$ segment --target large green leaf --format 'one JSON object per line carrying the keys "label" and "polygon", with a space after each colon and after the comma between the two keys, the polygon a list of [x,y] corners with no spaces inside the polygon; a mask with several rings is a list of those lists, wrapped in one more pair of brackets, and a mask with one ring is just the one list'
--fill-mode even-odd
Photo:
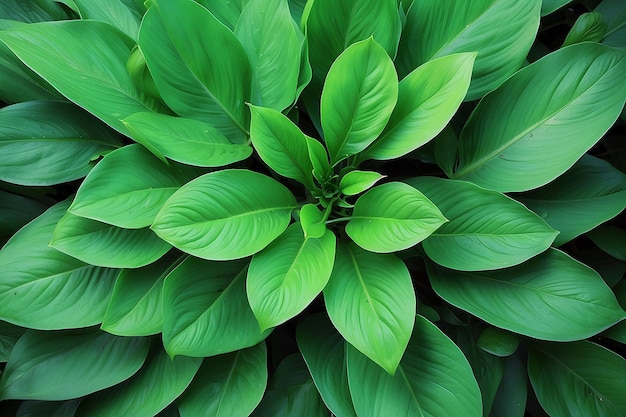
{"label": "large green leaf", "polygon": [[435,205],[419,191],[407,184],[396,182],[391,182],[373,188],[364,194],[357,200],[351,217],[345,229],[350,238],[361,247],[369,251],[383,253],[398,251],[412,247],[427,237],[447,221]]}
{"label": "large green leaf", "polygon": [[383,130],[395,106],[398,95],[397,76],[392,62],[383,48],[371,38],[349,46],[337,59],[329,70],[321,97],[321,122],[332,165],[363,150],[374,141]]}
{"label": "large green leaf", "polygon": [[157,260],[171,249],[170,245],[154,234],[149,228],[137,229],[125,229],[74,215],[68,212],[58,222],[51,239],[50,246],[62,252],[92,265],[116,268],[135,268],[147,265]]}
{"label": "large green leaf", "polygon": [[542,218],[514,200],[498,192],[484,189],[468,182],[429,177],[416,177],[406,181],[412,186],[424,193],[442,212],[449,222],[444,224],[423,242],[423,247],[429,257],[439,264],[449,268],[466,271],[491,270],[517,265],[544,251],[550,246],[558,232],[548,226]]}
{"label": "large green leaf", "polygon": [[246,298],[245,279],[247,266],[245,262],[238,261],[230,262],[209,262],[190,257],[174,269],[165,279],[163,290],[163,339],[165,347],[170,355],[209,356],[230,352],[255,345],[265,338],[270,332],[262,333]]}
{"label": "large green leaf", "polygon": [[102,321],[108,301],[118,270],[91,266],[47,246],[56,224],[63,215],[69,205],[69,200],[54,206],[16,233],[0,251],[0,263],[2,271],[0,278],[0,319],[25,327],[48,330],[92,326]]}
{"label": "large green leaf", "polygon": [[458,53],[434,59],[420,66],[404,78],[399,84],[399,90],[398,101],[384,130],[380,136],[358,159],[364,160],[369,158],[383,160],[398,158],[416,149],[431,140],[443,130],[457,110],[466,95],[469,85],[474,61],[476,57],[476,53]]}
{"label": "large green leaf", "polygon": [[538,399],[543,408],[552,416],[557,417],[575,416],[596,417],[618,417],[626,414],[626,362],[623,357],[603,347],[587,341],[581,341],[566,344],[546,343],[534,343],[529,351],[528,368],[529,377]]}
{"label": "large green leaf", "polygon": [[242,12],[245,7],[250,0],[233,0],[227,1],[201,0],[197,0],[197,2],[206,8],[223,24],[232,30],[234,30]]}
{"label": "large green leaf", "polygon": [[[120,132],[128,133],[120,119],[137,112],[153,111],[160,107],[136,87],[126,69],[126,61],[134,43],[130,38],[108,24],[92,20],[71,20],[71,21],[35,23],[0,32],[0,41],[4,42],[26,65],[38,74],[70,100],[76,103]],[[85,54],[83,46],[88,44],[91,53]]]}
{"label": "large green leaf", "polygon": [[626,206],[626,175],[615,168],[607,161],[585,154],[572,168],[554,181],[542,187],[524,194],[518,195],[514,197],[542,217],[550,226],[559,231],[554,243],[556,247],[563,244],[618,215]]}
{"label": "large green leaf", "polygon": [[251,0],[243,10],[235,29],[235,34],[245,49],[252,67],[252,103],[281,111],[294,102],[299,79],[302,35],[292,19],[288,5],[287,0]]}
{"label": "large green leaf", "polygon": [[409,272],[403,262],[393,255],[372,253],[365,251],[353,244],[338,244],[334,268],[329,282],[324,290],[324,298],[329,316],[334,325],[346,340],[389,373],[394,374],[407,345],[412,332],[416,308],[416,300]]}
{"label": "large green leaf", "polygon": [[[598,141],[617,119],[623,107],[626,96],[626,52],[593,43],[583,43],[572,45],[552,53],[519,71],[494,92],[483,99],[473,112],[461,133],[459,143],[459,165],[452,178],[469,180],[484,187],[506,192],[511,191],[524,191],[544,185],[568,170],[582,155]],[[544,76],[548,72],[552,73],[550,77]]]}
{"label": "large green leaf", "polygon": [[418,416],[431,417],[450,416],[481,417],[482,412],[480,391],[468,362],[458,347],[442,331],[418,314],[414,333],[395,375],[391,376],[375,365],[352,347],[348,347],[347,355],[348,377],[350,389],[357,414],[361,417],[388,416]]}
{"label": "large green leaf", "polygon": [[203,7],[192,0],[153,0],[153,5],[145,15],[140,29],[138,43],[160,94],[168,106],[181,116],[204,121],[212,125],[234,142],[244,142],[248,119],[245,103],[250,100],[251,80],[251,69],[246,53],[234,34]]}
{"label": "large green leaf", "polygon": [[169,198],[159,212],[152,228],[160,237],[180,249],[195,256],[211,260],[223,260],[241,258],[251,255],[261,250],[282,233],[289,224],[291,211],[296,207],[295,198],[287,188],[269,177],[252,171],[237,169],[227,169],[206,174],[186,184]]}
{"label": "large green leaf", "polygon": [[171,116],[163,114],[143,112],[134,114],[123,120],[134,140],[140,143],[150,150],[153,154],[165,162],[165,157],[181,163],[203,167],[217,167],[226,165],[246,159],[252,154],[252,148],[247,144],[233,144],[221,133],[208,123],[198,120]]}
{"label": "large green leaf", "polygon": [[261,400],[267,383],[268,375],[265,344],[261,343],[250,348],[227,354],[204,359],[203,364],[191,385],[177,401],[181,417],[247,417]]}
{"label": "large green leaf", "polygon": [[596,272],[556,249],[549,250],[520,265],[497,271],[465,272],[451,270],[428,263],[428,274],[434,290],[446,301],[498,327],[539,339],[558,341],[569,341],[587,338],[600,332],[626,317],[610,289]]}
{"label": "large green leaf", "polygon": [[198,173],[194,170],[179,164],[165,165],[139,144],[134,144],[123,147],[107,155],[89,174],[80,187],[69,210],[72,214],[120,227],[136,229],[151,226],[159,209],[174,192]]}
{"label": "large green leaf", "polygon": [[336,237],[329,229],[319,238],[305,237],[300,223],[294,223],[279,237],[263,250],[253,256],[247,273],[246,288],[248,300],[262,331],[283,323],[303,311],[322,291],[330,278],[335,257]]}
{"label": "large green leaf", "polygon": [[626,4],[619,0],[604,0],[596,7],[595,11],[602,14],[607,26],[607,32],[605,37],[602,42],[607,45],[626,49]]}
{"label": "large green leaf", "polygon": [[89,19],[98,20],[109,24],[119,29],[136,41],[139,30],[139,27],[142,16],[138,10],[128,6],[129,1],[119,0],[98,1],[88,0],[73,0],[82,19]]}
{"label": "large green leaf", "polygon": [[0,109],[0,179],[12,183],[31,186],[38,185],[49,185],[67,182],[83,177],[93,168],[95,159],[100,155],[116,148],[121,145],[114,132],[82,110],[69,103],[49,101],[34,101],[32,102],[20,103]]}
{"label": "large green leaf", "polygon": [[460,52],[478,52],[473,69],[472,80],[466,99],[471,100],[481,97],[496,88],[523,65],[529,50],[535,39],[540,19],[541,0],[518,1],[514,0],[443,0],[439,1],[414,1],[408,12],[398,52],[397,65],[400,75],[404,76],[420,65],[432,59]]}
{"label": "large green leaf", "polygon": [[64,400],[80,397],[114,385],[130,377],[141,367],[147,355],[149,344],[148,339],[119,337],[92,329],[66,331],[48,332],[29,330],[15,345],[0,381],[0,399],[11,399]]}
{"label": "large green leaf", "polygon": [[145,417],[153,417],[179,396],[190,384],[202,362],[202,358],[179,357],[172,359],[161,349],[157,346],[156,352],[153,352],[144,365],[133,377],[112,388],[101,391],[84,399],[79,406],[75,417],[117,417],[122,416]]}

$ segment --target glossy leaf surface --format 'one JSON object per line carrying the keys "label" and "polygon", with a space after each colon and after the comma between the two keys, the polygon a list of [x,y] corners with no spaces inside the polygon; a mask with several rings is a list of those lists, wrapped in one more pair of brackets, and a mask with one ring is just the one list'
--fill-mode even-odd
{"label": "glossy leaf surface", "polygon": [[384,178],[385,176],[373,171],[364,171],[356,170],[348,173],[341,178],[339,186],[340,192],[345,195],[350,196],[359,194],[371,188],[375,183]]}

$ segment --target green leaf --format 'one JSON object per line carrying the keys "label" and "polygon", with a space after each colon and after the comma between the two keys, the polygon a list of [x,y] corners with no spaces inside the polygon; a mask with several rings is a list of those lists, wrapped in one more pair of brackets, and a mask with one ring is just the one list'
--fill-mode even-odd
{"label": "green leaf", "polygon": [[296,125],[280,112],[269,108],[250,106],[251,116],[250,138],[255,149],[263,161],[273,170],[283,176],[297,180],[311,190],[315,188],[312,175],[313,165],[309,157],[309,150],[305,136]]}
{"label": "green leaf", "polygon": [[504,374],[493,403],[489,417],[499,417],[503,416],[512,417],[524,417],[526,408],[527,396],[527,372],[518,355],[515,355],[504,358]]}
{"label": "green leaf", "polygon": [[572,0],[542,0],[541,11],[541,16],[545,16],[552,13],[557,10],[566,5],[572,2]]}
{"label": "green leaf", "polygon": [[409,272],[403,262],[393,255],[369,253],[354,245],[338,244],[335,263],[330,280],[324,290],[324,298],[329,316],[333,324],[347,341],[390,374],[394,374],[410,338],[416,310],[416,300]]}
{"label": "green leaf", "polygon": [[[483,99],[473,112],[461,133],[459,143],[459,166],[452,178],[468,180],[483,187],[505,192],[514,191],[524,191],[545,185],[566,171],[603,136],[619,116],[626,96],[626,52],[593,43],[583,43],[569,46],[552,53],[519,71],[494,92]],[[545,77],[546,71],[552,71],[553,76]]]}
{"label": "green leaf", "polygon": [[110,129],[77,107],[68,103],[48,101],[33,101],[0,108],[0,179],[11,183],[32,186],[51,185],[71,181],[85,176],[94,166],[93,160],[100,155],[119,147],[121,143]]}
{"label": "green leaf", "polygon": [[323,183],[326,181],[331,174],[331,169],[326,148],[316,139],[306,136],[305,137],[308,150],[309,158],[313,167],[313,175],[318,182]]}
{"label": "green leaf", "polygon": [[46,0],[33,0],[26,2],[19,0],[4,0],[0,6],[0,15],[3,19],[7,19],[29,23],[66,19],[69,18],[61,6],[57,3]]}
{"label": "green leaf", "polygon": [[614,225],[606,224],[599,227],[586,234],[598,247],[613,257],[622,261],[626,261],[626,247],[624,243],[626,242],[626,231]]}
{"label": "green leaf", "polygon": [[168,166],[163,164],[142,146],[135,144],[122,147],[104,157],[89,174],[80,187],[68,211],[72,214],[120,227],[134,229],[143,228],[151,225],[161,207],[174,192],[198,173],[194,170],[178,164]]}
{"label": "green leaf", "polygon": [[528,366],[529,377],[538,399],[543,408],[552,416],[560,417],[573,415],[588,416],[617,417],[626,414],[626,361],[619,355],[603,347],[587,341],[580,341],[567,344],[545,343],[534,343],[529,351]]}
{"label": "green leaf", "polygon": [[97,393],[84,399],[77,410],[76,417],[88,416],[93,417],[111,417],[118,416],[153,417],[175,400],[190,384],[202,362],[202,358],[178,357],[172,360],[164,351],[157,347],[156,351],[147,359],[145,365],[131,378],[112,388]]}
{"label": "green leaf", "polygon": [[473,69],[472,80],[465,100],[474,100],[495,89],[524,64],[527,55],[535,39],[539,24],[541,0],[518,1],[514,0],[480,0],[468,2],[464,0],[450,0],[446,1],[415,1],[408,11],[396,62],[400,76],[404,76],[420,65],[435,58],[462,52],[473,52],[477,54]]}
{"label": "green leaf", "polygon": [[294,102],[299,79],[302,37],[292,19],[288,5],[287,0],[253,0],[244,8],[238,21],[234,32],[246,51],[252,67],[252,103],[281,111]]}
{"label": "green leaf", "polygon": [[449,303],[470,313],[495,326],[517,333],[539,339],[558,341],[569,341],[587,338],[600,332],[626,317],[610,289],[596,272],[556,249],[549,250],[520,265],[498,271],[464,272],[447,269],[429,263],[427,269],[432,286],[436,293]]}
{"label": "green leaf", "polygon": [[[92,20],[71,20],[59,22],[44,22],[22,26],[0,32],[0,41],[4,42],[26,65],[38,74],[71,101],[76,103],[118,131],[127,134],[127,130],[120,120],[136,112],[159,110],[159,106],[136,87],[126,69],[126,62],[134,42],[121,32],[105,23]],[[91,54],[85,54],[83,45],[90,45]]]}
{"label": "green leaf", "polygon": [[158,237],[149,228],[139,229],[125,229],[74,215],[68,212],[58,221],[49,246],[86,263],[98,266],[117,268],[135,268],[147,265],[157,260],[171,249],[170,245]]}
{"label": "green leaf", "polygon": [[11,399],[63,400],[80,397],[114,385],[130,377],[142,366],[148,352],[149,340],[142,338],[122,338],[91,329],[67,331],[48,332],[28,330],[15,346],[0,380],[0,399]]}
{"label": "green leaf", "polygon": [[34,198],[0,190],[0,246],[23,226],[45,211],[49,207],[46,203]]}
{"label": "green leaf", "polygon": [[63,401],[38,401],[40,400],[23,401],[20,406],[16,415],[16,417],[74,417],[77,408],[80,402],[80,398],[75,400]]}
{"label": "green leaf", "polygon": [[385,128],[380,136],[359,158],[363,160],[368,159],[388,160],[400,157],[422,146],[438,135],[449,122],[463,100],[469,87],[473,64],[476,57],[476,53],[460,53],[437,58],[427,62],[410,73],[399,84],[399,90],[398,101]]}
{"label": "green leaf", "polygon": [[233,31],[237,23],[243,10],[250,0],[233,0],[225,2],[210,0],[197,0],[198,3],[202,5],[212,13],[219,21]]}
{"label": "green leaf", "polygon": [[406,352],[394,376],[387,374],[352,347],[348,347],[347,355],[348,377],[350,390],[358,416],[421,416],[428,417],[451,416],[478,417],[482,416],[480,391],[467,361],[458,347],[434,325],[424,318],[418,315],[416,321],[416,327]]}
{"label": "green leaf", "polygon": [[128,3],[123,0],[112,0],[101,2],[95,2],[91,0],[73,0],[82,19],[89,19],[98,20],[107,23],[123,32],[133,39],[137,39],[140,23],[142,16],[138,10],[129,7]]}
{"label": "green leaf", "polygon": [[182,355],[191,356],[211,356],[229,352],[255,345],[265,338],[270,332],[262,333],[246,298],[245,281],[247,265],[243,262],[209,262],[190,257],[174,269],[165,279],[163,290],[163,339],[165,347],[170,356]]}
{"label": "green leaf", "polygon": [[18,340],[24,333],[26,329],[12,324],[0,321],[0,362],[7,362],[9,356],[11,351]]}
{"label": "green leaf", "polygon": [[504,357],[512,355],[517,349],[519,345],[519,338],[514,334],[492,327],[487,327],[481,334],[476,344],[484,351],[496,356]]}
{"label": "green leaf", "polygon": [[295,198],[287,188],[273,179],[252,171],[236,169],[227,169],[206,174],[188,183],[171,196],[160,210],[152,227],[158,236],[181,250],[198,257],[211,260],[226,260],[246,257],[260,251],[281,234],[288,227],[291,212],[296,206]]}
{"label": "green leaf", "polygon": [[345,343],[341,336],[336,332],[329,321],[321,315],[310,316],[297,326],[297,343],[317,388],[326,406],[338,417],[356,417],[349,390],[346,364],[345,359]]}
{"label": "green leaf", "polygon": [[329,70],[321,97],[321,122],[326,143],[333,165],[342,160],[363,150],[372,143],[383,130],[389,119],[397,100],[398,94],[397,76],[392,61],[383,48],[371,38],[349,46],[337,59]]}
{"label": "green leaf", "polygon": [[377,182],[385,177],[385,176],[373,171],[364,171],[356,170],[348,173],[341,178],[339,186],[340,192],[345,195],[350,196],[359,194],[369,189]]}
{"label": "green leaf", "polygon": [[191,385],[177,401],[181,417],[227,417],[248,416],[260,402],[267,383],[268,375],[265,344],[261,343],[250,348],[227,354],[204,359],[203,364]]}
{"label": "green leaf", "polygon": [[313,204],[306,204],[299,210],[299,217],[305,238],[321,238],[326,232],[328,230],[325,223],[324,214]]}
{"label": "green leaf", "polygon": [[604,0],[596,7],[595,11],[602,14],[606,23],[607,27],[606,37],[601,41],[607,45],[616,47],[626,49],[626,5],[621,0]]}
{"label": "green leaf", "polygon": [[590,12],[580,15],[568,33],[563,43],[562,47],[577,43],[588,41],[591,42],[600,42],[605,36],[607,27],[603,17],[599,12]]}
{"label": "green leaf", "polygon": [[445,267],[465,271],[494,270],[519,264],[546,250],[554,240],[558,232],[551,228],[542,218],[514,200],[498,192],[484,189],[468,182],[429,177],[416,177],[406,181],[412,186],[419,190],[440,209],[449,222],[444,224],[423,242],[423,247],[426,253],[432,260]]}
{"label": "green leaf", "polygon": [[262,331],[281,324],[302,312],[325,287],[332,272],[335,255],[336,237],[329,229],[319,238],[306,238],[300,223],[294,223],[279,237],[263,250],[253,256],[248,271],[246,285],[248,300]]}
{"label": "green leaf", "polygon": [[0,251],[0,263],[2,270],[0,277],[0,319],[25,327],[48,330],[92,326],[102,321],[115,278],[118,274],[117,270],[92,266],[64,254],[48,246],[56,224],[63,215],[69,205],[69,200],[55,205],[16,233]]}
{"label": "green leaf", "polygon": [[153,0],[153,5],[145,15],[140,29],[138,42],[159,92],[167,105],[180,116],[203,121],[212,125],[232,141],[238,143],[244,142],[248,121],[247,110],[244,103],[250,101],[251,77],[250,64],[243,48],[233,33],[221,23],[206,9],[192,0]]}
{"label": "green leaf", "polygon": [[246,144],[233,144],[221,133],[211,125],[203,121],[171,116],[163,114],[143,112],[134,114],[124,119],[123,121],[134,140],[140,143],[150,150],[153,154],[165,162],[165,157],[181,163],[203,167],[217,167],[226,165],[246,159],[252,154],[252,148]]}
{"label": "green leaf", "polygon": [[406,184],[397,182],[391,182],[373,188],[364,194],[356,201],[352,216],[345,229],[350,238],[361,247],[369,251],[383,253],[398,251],[412,247],[427,237],[447,221],[435,205],[416,189]]}
{"label": "green leaf", "polygon": [[553,245],[559,246],[588,231],[616,216],[626,208],[626,175],[618,170],[606,161],[589,155],[584,155],[572,168],[554,181],[542,187],[514,197],[542,217],[552,227],[560,232]]}

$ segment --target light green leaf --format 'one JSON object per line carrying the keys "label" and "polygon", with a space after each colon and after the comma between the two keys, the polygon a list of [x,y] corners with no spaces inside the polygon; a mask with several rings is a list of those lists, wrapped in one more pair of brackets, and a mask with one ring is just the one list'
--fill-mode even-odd
{"label": "light green leaf", "polygon": [[117,270],[92,266],[64,254],[48,246],[56,224],[63,215],[69,205],[69,200],[54,206],[16,233],[0,251],[0,263],[2,270],[0,277],[0,319],[29,328],[49,330],[91,326],[102,321],[115,278],[118,274]]}
{"label": "light green leaf", "polygon": [[363,160],[368,159],[388,160],[400,157],[422,146],[438,135],[449,122],[463,100],[469,87],[473,64],[476,57],[476,53],[460,53],[437,58],[427,62],[413,71],[400,82],[399,89],[398,101],[384,130],[380,136],[359,158]]}
{"label": "light green leaf", "polygon": [[252,148],[247,144],[233,144],[221,133],[211,125],[203,121],[171,116],[163,114],[142,112],[134,114],[123,120],[133,139],[146,147],[156,156],[165,162],[165,157],[181,163],[203,167],[217,167],[226,165],[246,159],[252,154]]}
{"label": "light green leaf", "polygon": [[361,247],[369,251],[383,253],[398,251],[412,247],[427,237],[447,221],[435,205],[416,189],[406,184],[397,182],[391,182],[373,188],[364,194],[356,201],[352,216],[345,229],[350,238]]}
{"label": "light green leaf", "polygon": [[0,179],[11,183],[30,186],[52,185],[71,181],[85,176],[94,166],[93,160],[102,154],[117,148],[121,143],[114,132],[82,110],[69,103],[48,101],[33,101],[0,108]]}
{"label": "light green leaf", "polygon": [[209,123],[235,143],[243,143],[248,122],[247,110],[244,103],[250,101],[251,71],[250,64],[243,48],[232,32],[222,24],[206,9],[192,0],[153,0],[153,5],[145,15],[140,29],[138,43],[157,87],[166,104],[180,116],[203,121]]}
{"label": "light green leaf", "polygon": [[616,47],[626,49],[626,4],[620,0],[604,0],[593,10],[603,15],[607,28],[607,32],[605,37],[602,42],[607,45]]}
{"label": "light green leaf", "polygon": [[[518,72],[493,93],[483,99],[473,112],[461,133],[459,141],[459,166],[452,178],[468,180],[483,187],[505,192],[514,191],[524,191],[545,185],[566,171],[590,148],[599,140],[615,121],[621,112],[626,94],[626,52],[593,43],[580,43],[561,49],[542,58]],[[545,77],[546,71],[551,71],[553,76]]]}
{"label": "light green leaf", "polygon": [[542,0],[541,12],[541,16],[545,16],[552,13],[557,10],[566,5],[572,2],[572,0]]}
{"label": "light green leaf", "polygon": [[280,112],[269,108],[250,106],[251,116],[250,138],[258,154],[269,167],[280,175],[297,180],[311,190],[315,188],[312,175],[313,165],[309,157],[309,150],[305,136],[296,125]]}
{"label": "light green leaf", "polygon": [[577,43],[588,41],[593,42],[599,42],[604,38],[607,30],[607,27],[603,17],[599,12],[590,12],[580,15],[568,33],[563,43],[562,47]]}
{"label": "light green leaf", "polygon": [[345,348],[346,344],[342,338],[334,329],[329,321],[321,315],[310,316],[297,326],[297,343],[311,375],[320,394],[327,407],[338,417],[356,417],[349,390],[346,364],[345,359]]}
{"label": "light green leaf", "polygon": [[76,216],[68,212],[61,219],[57,224],[49,244],[55,249],[89,264],[106,267],[119,268],[135,268],[147,265],[157,260],[171,249],[170,245],[158,237],[149,228],[139,229],[125,229],[96,221]]}
{"label": "light green leaf", "polygon": [[150,226],[154,220],[158,211],[165,202],[179,187],[199,173],[194,170],[179,164],[165,165],[151,154],[142,145],[134,144],[117,149],[104,157],[89,174],[80,187],[68,211],[72,214],[123,228],[138,229]]}
{"label": "light green leaf", "polygon": [[325,182],[331,173],[331,169],[326,148],[316,139],[306,136],[305,136],[310,160],[313,167],[313,175],[317,181],[321,183]]}
{"label": "light green leaf", "polygon": [[118,416],[153,417],[175,400],[190,384],[202,362],[202,358],[178,357],[172,360],[162,349],[157,348],[146,361],[145,365],[131,378],[116,386],[87,397],[81,402],[75,417],[113,417]]}
{"label": "light green leaf", "polygon": [[246,288],[248,300],[262,331],[281,324],[302,312],[325,287],[332,272],[335,255],[336,237],[329,229],[319,238],[306,238],[300,223],[294,223],[279,237],[263,250],[253,256],[247,273]]}
{"label": "light green leaf", "polygon": [[156,234],[179,249],[198,257],[211,260],[226,260],[246,257],[260,251],[283,232],[289,224],[291,211],[296,207],[296,200],[287,188],[273,179],[252,171],[236,169],[227,169],[206,174],[188,183],[171,196],[160,210],[152,227]]}
{"label": "light green leaf", "polygon": [[527,379],[527,372],[518,355],[515,355],[504,358],[504,374],[493,403],[489,417],[500,417],[504,416],[511,417],[525,417],[528,384]]}
{"label": "light green leaf", "polygon": [[626,231],[623,229],[615,225],[605,224],[587,233],[587,236],[601,249],[613,257],[622,261],[626,261]]}
{"label": "light green leaf", "polygon": [[199,357],[204,356],[212,356],[237,350],[255,345],[265,338],[270,332],[262,333],[246,298],[245,279],[247,266],[245,262],[209,262],[190,257],[174,269],[165,279],[163,290],[163,339],[165,347],[170,356],[182,355]]}
{"label": "light green leaf", "polygon": [[7,362],[9,356],[11,351],[18,340],[24,333],[27,329],[1,321],[0,322],[0,362]]}
{"label": "light green leaf", "polygon": [[93,329],[67,331],[48,332],[28,330],[15,346],[0,380],[0,399],[11,399],[64,400],[80,397],[114,385],[130,377],[142,366],[148,352],[149,340],[144,338],[130,338],[113,336]]}
{"label": "light green leaf", "polygon": [[327,229],[324,218],[324,214],[313,204],[306,204],[299,210],[299,217],[305,238],[321,238],[326,233]]}
{"label": "light green leaf", "polygon": [[356,195],[369,189],[377,182],[385,177],[385,176],[373,171],[364,171],[356,170],[348,173],[341,178],[339,186],[340,192],[345,195],[350,196]]}
{"label": "light green leaf", "polygon": [[442,212],[449,222],[444,224],[423,242],[423,247],[427,255],[435,262],[449,268],[465,271],[494,270],[519,264],[546,250],[554,240],[558,233],[547,224],[542,218],[514,200],[498,192],[484,189],[468,182],[430,177],[416,177],[406,181],[412,186],[424,193]]}
{"label": "light green leaf", "polygon": [[281,111],[294,102],[298,85],[300,68],[302,37],[292,19],[288,5],[287,0],[251,0],[244,9],[238,21],[234,32],[246,51],[252,67],[252,103]]}
{"label": "light green leaf", "polygon": [[181,417],[243,417],[248,416],[261,400],[266,387],[268,377],[266,348],[264,342],[255,346],[224,355],[205,358],[203,364],[191,385],[177,401]]}
{"label": "light green leaf", "polygon": [[546,343],[534,343],[529,351],[528,366],[529,377],[540,404],[552,416],[559,417],[564,416],[617,417],[626,414],[626,361],[619,355],[603,347],[587,341],[580,341],[566,344]]}
{"label": "light green leaf", "polygon": [[412,331],[416,309],[416,300],[409,272],[403,262],[393,255],[369,253],[352,244],[338,244],[335,263],[330,280],[324,290],[324,298],[329,316],[333,324],[346,340],[390,374],[394,374],[407,345]]}
{"label": "light green leaf", "polygon": [[535,39],[539,25],[541,0],[518,1],[514,0],[450,0],[446,1],[415,1],[409,9],[400,44],[396,64],[401,77],[407,74],[420,65],[433,59],[460,52],[473,52],[477,54],[473,69],[472,80],[465,100],[474,100],[495,89],[524,64],[527,55]]}
{"label": "light green leaf", "polygon": [[478,317],[495,326],[517,333],[539,339],[558,341],[569,341],[587,338],[600,332],[626,317],[610,289],[596,272],[556,249],[549,250],[520,265],[498,271],[462,272],[443,268],[431,263],[427,264],[428,274],[433,288],[445,301]]}
{"label": "light green leaf", "polygon": [[363,150],[373,142],[383,130],[389,119],[397,100],[398,94],[397,76],[392,62],[383,48],[371,38],[349,46],[337,59],[329,70],[321,97],[321,122],[332,165]]}
{"label": "light green leaf", "polygon": [[82,19],[89,19],[98,20],[107,23],[116,28],[122,31],[130,37],[136,40],[139,31],[139,27],[142,16],[136,9],[129,7],[128,3],[123,0],[96,1],[90,0],[73,0]]}
{"label": "light green leaf", "polygon": [[434,325],[424,318],[418,315],[415,323],[416,327],[406,352],[394,376],[387,374],[352,347],[348,347],[347,356],[348,377],[350,389],[357,414],[364,417],[385,416],[418,416],[431,417],[450,416],[481,417],[482,413],[480,392],[469,365],[459,348],[443,333]]}
{"label": "light green leaf", "polygon": [[[59,22],[46,22],[31,24],[0,32],[0,41],[4,42],[26,65],[38,74],[71,101],[76,103],[118,131],[127,134],[127,130],[120,120],[136,112],[159,110],[159,106],[136,87],[126,69],[126,62],[134,43],[130,38],[106,23],[92,20],[70,20]],[[88,44],[92,53],[85,55],[83,46]]]}
{"label": "light green leaf", "polygon": [[437,164],[445,173],[449,177],[451,177],[457,160],[458,150],[458,135],[452,127],[451,125],[447,125],[445,129],[433,140],[434,150],[434,157]]}
{"label": "light green leaf", "polygon": [[212,13],[219,21],[233,31],[237,23],[243,10],[250,0],[232,0],[224,2],[223,1],[205,0],[197,0],[198,3],[202,5]]}
{"label": "light green leaf", "polygon": [[542,217],[552,227],[560,232],[553,245],[559,246],[588,231],[616,216],[626,208],[626,175],[618,170],[606,161],[589,155],[584,155],[572,168],[554,181],[542,187],[524,194],[516,195],[515,198]]}
{"label": "light green leaf", "polygon": [[515,334],[492,327],[488,327],[481,333],[476,345],[486,352],[499,357],[504,357],[512,355],[517,349],[519,345],[519,338]]}

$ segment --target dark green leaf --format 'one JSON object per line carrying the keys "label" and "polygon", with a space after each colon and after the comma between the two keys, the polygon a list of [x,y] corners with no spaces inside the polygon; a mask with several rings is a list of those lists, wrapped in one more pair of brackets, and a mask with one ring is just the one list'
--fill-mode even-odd
{"label": "dark green leaf", "polygon": [[517,349],[519,344],[519,339],[515,334],[492,327],[487,327],[481,334],[476,344],[484,351],[496,356],[504,357],[512,355]]}
{"label": "dark green leaf", "polygon": [[27,329],[1,321],[0,322],[0,362],[6,362],[14,346],[18,340],[24,333]]}
{"label": "dark green leaf", "polygon": [[2,238],[9,238],[23,226],[45,211],[49,207],[45,203],[36,199],[0,190],[0,242],[2,242]]}
{"label": "dark green leaf", "polygon": [[504,375],[495,397],[489,417],[500,417],[504,416],[511,417],[524,417],[525,415],[527,396],[527,372],[518,355],[515,355],[504,358]]}
{"label": "dark green leaf", "polygon": [[602,42],[610,46],[626,49],[626,4],[620,0],[604,0],[596,7],[595,11],[602,14],[606,23],[607,27],[606,35]]}
{"label": "dark green leaf", "polygon": [[613,257],[622,261],[626,261],[626,231],[614,225],[602,225],[588,233],[587,236],[601,249]]}
{"label": "dark green leaf", "polygon": [[68,17],[62,7],[56,2],[45,0],[30,0],[26,2],[22,0],[4,0],[0,5],[0,18],[7,19],[29,23],[67,19]]}
{"label": "dark green leaf", "polygon": [[77,408],[81,400],[57,401],[42,401],[34,400],[32,401],[25,401],[21,404],[16,417],[74,417]]}

